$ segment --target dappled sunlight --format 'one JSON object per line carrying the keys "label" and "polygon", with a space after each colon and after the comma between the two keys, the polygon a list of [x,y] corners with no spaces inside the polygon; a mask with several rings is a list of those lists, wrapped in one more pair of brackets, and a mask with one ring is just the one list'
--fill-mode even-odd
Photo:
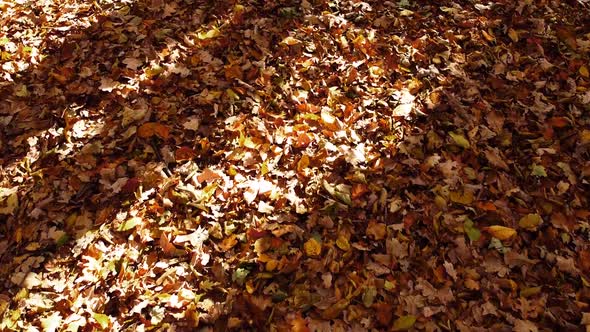
{"label": "dappled sunlight", "polygon": [[589,111],[590,96],[588,8],[582,3],[538,2],[496,3],[405,1],[149,1],[0,3],[11,16],[0,21],[1,78],[0,121],[0,330],[262,330],[277,331],[456,330],[479,329],[531,331],[538,329],[570,329],[579,326],[590,299],[586,291],[590,277],[588,241]]}

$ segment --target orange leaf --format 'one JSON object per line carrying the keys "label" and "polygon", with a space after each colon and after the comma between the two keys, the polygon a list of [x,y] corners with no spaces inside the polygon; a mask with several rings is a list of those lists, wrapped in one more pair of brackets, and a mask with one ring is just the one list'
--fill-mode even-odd
{"label": "orange leaf", "polygon": [[565,26],[561,26],[556,28],[556,34],[559,40],[563,42],[569,47],[572,49],[577,49],[578,46],[574,29],[571,27]]}
{"label": "orange leaf", "polygon": [[557,128],[562,128],[567,126],[570,124],[568,119],[565,117],[553,117],[549,119],[549,124],[554,127]]}
{"label": "orange leaf", "polygon": [[387,234],[387,231],[386,224],[381,223],[377,223],[373,221],[371,221],[368,226],[366,230],[366,234],[376,240],[381,240],[385,238]]}
{"label": "orange leaf", "polygon": [[169,254],[175,251],[177,249],[176,248],[171,242],[168,234],[164,233],[162,233],[160,237],[160,241],[159,242],[160,246],[164,253]]}
{"label": "orange leaf", "polygon": [[357,183],[352,186],[351,195],[352,199],[357,199],[366,193],[367,193],[370,191],[367,185],[365,184],[361,184]]}
{"label": "orange leaf", "polygon": [[299,112],[306,112],[315,113],[319,112],[320,108],[318,106],[311,104],[307,103],[303,103],[301,104],[297,104],[297,106],[296,107]]}
{"label": "orange leaf", "polygon": [[233,234],[223,240],[219,245],[219,246],[222,250],[227,251],[234,247],[238,242],[237,238],[235,234]]}
{"label": "orange leaf", "polygon": [[168,127],[159,123],[153,122],[148,122],[143,124],[139,127],[137,131],[137,135],[141,138],[149,138],[153,136],[157,136],[163,139],[167,139],[169,137],[170,131]]}
{"label": "orange leaf", "polygon": [[208,168],[205,168],[202,173],[197,176],[197,180],[199,183],[206,182],[211,182],[218,179],[219,179],[223,178],[217,173]]}
{"label": "orange leaf", "polygon": [[182,146],[184,147],[181,147],[175,151],[175,157],[176,161],[181,161],[190,160],[196,156],[196,153],[191,148]]}
{"label": "orange leaf", "polygon": [[477,202],[476,205],[479,209],[486,211],[496,211],[497,209],[495,205],[491,202],[487,202],[479,201],[481,202]]}
{"label": "orange leaf", "polygon": [[299,148],[304,148],[308,146],[311,142],[311,139],[308,134],[304,133],[300,133],[297,137],[297,139],[294,143],[294,147]]}
{"label": "orange leaf", "polygon": [[297,317],[290,322],[291,326],[291,332],[309,332],[310,330],[307,325],[307,321],[300,316],[302,315],[297,315]]}
{"label": "orange leaf", "polygon": [[309,157],[305,154],[303,154],[303,155],[300,159],[297,164],[297,171],[300,172],[304,169],[308,167],[310,165],[310,161]]}

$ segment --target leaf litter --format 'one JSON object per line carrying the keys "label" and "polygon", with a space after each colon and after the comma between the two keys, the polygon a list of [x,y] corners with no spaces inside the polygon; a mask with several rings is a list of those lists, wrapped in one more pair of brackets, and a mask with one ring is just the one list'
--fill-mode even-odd
{"label": "leaf litter", "polygon": [[590,10],[586,1],[518,1],[514,2],[424,1],[143,1],[0,2],[0,94],[0,330],[229,330],[312,331],[575,330],[590,324],[590,268],[588,182],[590,175],[590,77]]}

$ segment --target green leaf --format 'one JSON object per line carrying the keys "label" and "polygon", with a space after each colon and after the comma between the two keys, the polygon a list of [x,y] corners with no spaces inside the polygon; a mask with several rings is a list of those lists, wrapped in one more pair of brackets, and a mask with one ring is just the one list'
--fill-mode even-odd
{"label": "green leaf", "polygon": [[377,291],[375,287],[367,287],[364,292],[362,298],[363,304],[366,308],[370,308],[373,304],[376,296],[377,295]]}
{"label": "green leaf", "polygon": [[403,331],[411,329],[414,325],[416,320],[416,317],[412,315],[407,315],[405,316],[401,316],[400,318],[396,319],[393,325],[393,330],[396,331]]}
{"label": "green leaf", "polygon": [[235,270],[232,275],[232,281],[236,282],[240,285],[242,285],[243,284],[245,279],[248,275],[250,272],[250,270],[243,268],[239,268]]}
{"label": "green leaf", "polygon": [[325,180],[323,180],[323,186],[326,191],[334,198],[349,206],[352,205],[351,195],[350,190],[350,186],[344,185],[345,184],[340,184],[336,186],[333,186],[330,184]]}
{"label": "green leaf", "polygon": [[6,37],[2,37],[1,39],[0,37],[0,46],[3,46],[7,44],[10,40]]}
{"label": "green leaf", "polygon": [[108,328],[110,323],[110,317],[107,315],[99,313],[95,313],[94,312],[93,317],[103,330]]}
{"label": "green leaf", "polygon": [[[17,192],[13,192],[13,193],[9,195],[7,199],[5,200],[6,202],[4,207],[0,207],[0,215],[5,214],[12,214],[18,207],[19,203],[18,196]],[[0,195],[0,205],[4,204],[3,203],[2,197]]]}
{"label": "green leaf", "polygon": [[134,228],[142,222],[142,218],[138,217],[134,217],[127,220],[120,225],[118,230],[121,231],[126,231],[130,230]]}
{"label": "green leaf", "polygon": [[20,84],[22,85],[17,86],[17,88],[15,88],[15,95],[19,97],[25,97],[29,96],[29,92],[26,85]]}
{"label": "green leaf", "polygon": [[468,149],[470,146],[470,142],[461,134],[456,133],[452,132],[449,132],[449,134],[455,143],[457,145],[465,149]]}
{"label": "green leaf", "polygon": [[213,38],[217,37],[222,34],[221,33],[219,29],[215,27],[212,28],[212,29],[206,32],[199,32],[197,36],[200,40],[204,40]]}
{"label": "green leaf", "polygon": [[478,228],[474,227],[474,224],[472,220],[468,219],[466,219],[463,226],[465,232],[468,236],[471,241],[474,242],[478,241],[481,235],[481,233]]}
{"label": "green leaf", "polygon": [[531,167],[531,174],[534,176],[543,177],[547,177],[547,174],[544,167],[542,165],[538,165],[534,164]]}
{"label": "green leaf", "polygon": [[66,233],[65,233],[59,237],[56,241],[56,246],[59,247],[60,247],[66,243],[69,239],[69,235]]}

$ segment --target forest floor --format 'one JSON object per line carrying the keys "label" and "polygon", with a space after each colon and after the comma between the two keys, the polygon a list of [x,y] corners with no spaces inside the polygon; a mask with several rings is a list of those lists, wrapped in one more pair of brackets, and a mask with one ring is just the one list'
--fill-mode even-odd
{"label": "forest floor", "polygon": [[260,331],[580,331],[590,327],[590,4],[587,0],[455,1],[330,1],[68,0],[0,1],[0,330],[37,331],[185,331],[255,330]]}

